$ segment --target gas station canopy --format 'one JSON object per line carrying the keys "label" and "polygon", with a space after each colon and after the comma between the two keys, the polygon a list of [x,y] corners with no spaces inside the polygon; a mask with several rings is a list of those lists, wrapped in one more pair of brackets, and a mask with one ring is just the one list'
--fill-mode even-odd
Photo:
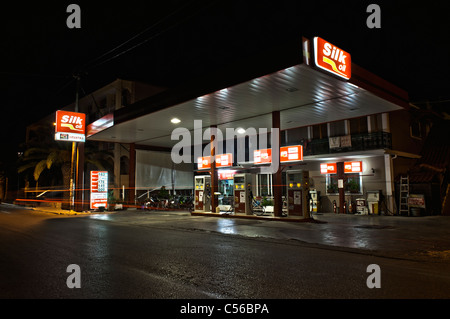
{"label": "gas station canopy", "polygon": [[[312,67],[306,58],[302,58],[297,46],[297,55],[273,65],[268,62],[271,56],[270,52],[266,55],[220,71],[216,71],[211,75],[198,80],[192,80],[186,85],[164,91],[127,107],[123,107],[89,125],[87,132],[87,140],[124,143],[134,143],[138,145],[169,148],[175,145],[179,140],[171,140],[171,132],[177,127],[183,127],[193,132],[194,122],[201,120],[203,129],[215,126],[225,133],[226,128],[272,128],[272,112],[280,110],[280,129],[282,130],[388,112],[408,108],[408,97],[407,93],[375,75],[352,63],[352,76],[350,80],[343,80]],[[170,122],[175,117],[182,121],[175,125]],[[302,57],[310,56],[310,52],[303,51]]]}

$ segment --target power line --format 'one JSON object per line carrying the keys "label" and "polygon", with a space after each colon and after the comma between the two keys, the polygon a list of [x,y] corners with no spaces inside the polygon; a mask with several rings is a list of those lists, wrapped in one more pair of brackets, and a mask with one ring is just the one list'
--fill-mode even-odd
{"label": "power line", "polygon": [[428,100],[424,101],[420,101],[412,102],[412,104],[434,104],[445,103],[449,103],[450,101],[450,99],[444,99],[446,100],[442,100],[430,101]]}
{"label": "power line", "polygon": [[191,3],[194,1],[191,1],[171,13],[158,21],[142,31],[137,34],[133,36],[129,39],[117,46],[104,53],[98,57],[87,62],[84,66],[85,69],[89,64],[90,64],[95,62],[108,55],[122,47],[147,32],[154,28],[181,10],[186,7]]}
{"label": "power line", "polygon": [[[180,20],[176,23],[149,37],[127,49],[126,49],[111,57],[90,67],[90,69],[97,67],[117,58],[124,54],[129,52],[155,38],[187,21],[197,15],[201,10],[211,6],[218,1],[210,1],[206,6],[190,15]],[[179,8],[150,27],[136,35],[131,38],[120,45],[109,51],[98,58],[97,58],[92,61],[96,61],[112,52],[130,42],[139,36],[145,33],[149,30],[155,27],[159,24],[175,14],[182,9]],[[183,9],[186,5],[182,7]]]}
{"label": "power line", "polygon": [[[217,0],[208,2],[208,4],[179,20],[175,23],[156,33],[154,32],[145,39],[138,43],[128,48],[126,48],[114,55],[102,61],[101,59],[122,48],[134,40],[154,29],[159,25],[168,20],[168,19],[181,12],[196,1],[193,0],[180,7],[137,34],[133,36],[119,45],[113,48],[84,64],[84,65],[80,70],[86,77],[88,69],[92,69],[98,67],[119,57],[133,50],[170,30],[191,19],[205,9],[211,6],[217,2]],[[75,81],[74,75],[67,76],[59,75],[54,75],[54,77],[67,78],[67,82],[59,89],[54,94],[55,97],[59,95],[63,91]],[[48,75],[48,77],[52,77],[52,75]],[[98,61],[98,63],[92,64]]]}
{"label": "power line", "polygon": [[46,78],[44,77],[51,78],[70,78],[70,76],[68,75],[56,75],[48,74],[30,73],[11,72],[0,72],[0,76],[10,76],[29,77],[39,77]]}

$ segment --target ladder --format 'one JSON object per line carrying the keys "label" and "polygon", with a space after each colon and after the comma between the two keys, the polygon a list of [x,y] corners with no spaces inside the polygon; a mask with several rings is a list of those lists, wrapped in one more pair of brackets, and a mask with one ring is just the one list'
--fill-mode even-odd
{"label": "ladder", "polygon": [[405,212],[409,217],[409,208],[408,204],[409,190],[409,178],[407,175],[406,177],[400,176],[400,190],[399,211],[399,215],[404,215],[401,213]]}

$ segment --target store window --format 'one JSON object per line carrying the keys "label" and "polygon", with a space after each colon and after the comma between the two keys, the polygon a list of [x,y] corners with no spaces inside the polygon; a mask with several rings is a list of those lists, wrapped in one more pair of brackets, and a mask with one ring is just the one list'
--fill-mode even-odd
{"label": "store window", "polygon": [[258,174],[257,177],[257,196],[263,197],[266,196],[272,196],[272,174]]}
{"label": "store window", "polygon": [[360,174],[358,173],[355,173],[351,174],[346,174],[344,181],[344,185],[345,193],[352,194],[362,194],[362,178]]}
{"label": "store window", "polygon": [[422,130],[421,123],[418,121],[413,121],[410,125],[410,133],[411,137],[419,139],[422,139],[423,135],[422,134]]}
{"label": "store window", "polygon": [[[352,173],[350,174],[345,174],[344,181],[344,190],[346,195],[358,194],[362,194],[362,176],[358,173]],[[328,174],[326,178],[326,191],[327,195],[335,195],[339,193],[338,186],[338,178],[336,174]]]}

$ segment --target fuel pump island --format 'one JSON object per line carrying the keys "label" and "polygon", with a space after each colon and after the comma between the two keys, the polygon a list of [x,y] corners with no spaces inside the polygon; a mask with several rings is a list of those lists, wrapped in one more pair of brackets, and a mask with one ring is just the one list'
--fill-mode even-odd
{"label": "fuel pump island", "polygon": [[[282,185],[273,185],[272,174],[261,173],[258,167],[258,163],[253,162],[251,168],[243,168],[239,166],[232,166],[232,161],[225,171],[220,169],[217,170],[218,177],[217,181],[218,185],[218,192],[213,192],[211,185],[211,173],[198,171],[199,175],[194,176],[194,213],[207,214],[224,214],[238,216],[255,216],[274,217],[274,187],[279,187],[283,206],[283,213],[281,217],[296,219],[309,219],[311,210],[309,179],[309,171],[302,169],[293,169],[302,159],[301,147],[296,148],[301,155],[290,161],[288,165],[282,166],[289,169],[282,171]],[[216,211],[212,206],[212,196],[217,196],[218,203]],[[268,163],[267,159],[264,164]]]}

